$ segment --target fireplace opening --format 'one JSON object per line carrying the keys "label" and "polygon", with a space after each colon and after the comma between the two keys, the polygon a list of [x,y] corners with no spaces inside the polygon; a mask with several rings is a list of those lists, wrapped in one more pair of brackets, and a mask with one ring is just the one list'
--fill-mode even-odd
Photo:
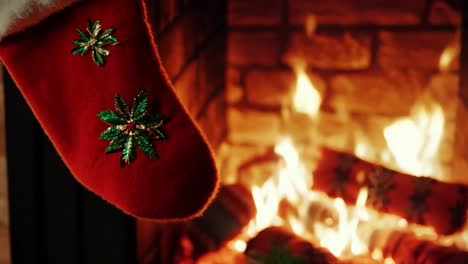
{"label": "fireplace opening", "polygon": [[140,263],[462,263],[468,263],[468,230],[465,226],[468,189],[468,181],[464,176],[467,166],[463,130],[464,106],[460,91],[460,57],[462,37],[462,1],[452,0],[381,1],[369,0],[332,1],[316,0],[236,0],[174,1],[166,0],[155,6],[161,55],[179,96],[210,142],[216,155],[222,186],[216,199],[203,216],[188,223],[156,224],[138,220],[138,251]]}

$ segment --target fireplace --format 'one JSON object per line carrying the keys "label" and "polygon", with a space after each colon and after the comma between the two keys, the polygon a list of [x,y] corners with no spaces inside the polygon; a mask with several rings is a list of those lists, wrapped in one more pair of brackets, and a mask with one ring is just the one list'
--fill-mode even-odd
{"label": "fireplace", "polygon": [[[463,209],[456,228],[446,228],[435,219],[452,217],[426,198],[440,193],[464,190],[466,160],[463,117],[466,113],[460,86],[460,53],[462,40],[461,1],[420,0],[416,1],[374,1],[360,0],[344,1],[298,0],[250,1],[229,0],[224,1],[207,1],[193,6],[164,0],[159,5],[160,47],[163,59],[183,101],[194,117],[198,119],[215,152],[223,184],[217,199],[202,217],[191,222],[159,225],[141,221],[137,224],[139,260],[143,263],[186,263],[184,257],[198,259],[198,263],[244,263],[240,254],[260,244],[268,248],[272,234],[284,232],[310,243],[320,252],[332,259],[354,263],[437,263],[441,256],[455,259],[465,257],[468,246],[463,225],[466,202],[464,191],[455,203]],[[339,175],[365,179],[361,185],[355,186],[350,198],[330,190]],[[397,205],[376,198],[390,190],[409,197],[406,205]],[[356,172],[337,172],[343,159],[353,160]],[[389,184],[387,190],[380,185],[388,173],[397,179]],[[417,207],[418,198],[430,203],[424,208]],[[423,182],[442,187],[426,188]],[[210,17],[206,24],[200,23],[204,17]],[[441,216],[430,215],[432,210]]]}

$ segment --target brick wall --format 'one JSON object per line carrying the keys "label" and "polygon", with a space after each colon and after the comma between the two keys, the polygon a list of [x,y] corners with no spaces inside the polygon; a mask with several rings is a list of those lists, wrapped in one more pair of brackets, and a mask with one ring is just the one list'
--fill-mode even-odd
{"label": "brick wall", "polygon": [[159,49],[164,66],[173,82],[177,95],[206,135],[215,150],[225,134],[225,123],[222,114],[225,108],[224,97],[224,80],[226,34],[225,1],[213,0],[194,1],[184,0],[167,0],[165,1],[157,1],[154,14],[155,20],[155,29],[158,33],[158,40]]}
{"label": "brick wall", "polygon": [[[222,161],[223,174],[230,180],[233,175],[232,168],[267,147],[275,144],[282,133],[281,106],[294,87],[295,74],[288,63],[294,58],[303,58],[307,64],[309,77],[322,93],[323,99],[320,131],[326,134],[325,144],[348,150],[356,148],[352,138],[356,134],[363,135],[372,146],[386,146],[382,133],[375,133],[397,117],[408,115],[411,107],[425,90],[444,107],[447,124],[443,141],[442,165],[444,172],[450,176],[455,127],[456,100],[458,88],[458,64],[456,59],[445,73],[440,72],[438,66],[440,56],[445,47],[456,40],[456,31],[460,24],[460,11],[461,1],[417,0],[410,1],[402,0],[343,0],[228,0],[228,64],[226,72],[228,139],[224,147],[227,152],[243,153],[234,157],[227,156]],[[337,114],[340,108],[346,110],[346,118]],[[371,159],[378,158],[369,154]]]}

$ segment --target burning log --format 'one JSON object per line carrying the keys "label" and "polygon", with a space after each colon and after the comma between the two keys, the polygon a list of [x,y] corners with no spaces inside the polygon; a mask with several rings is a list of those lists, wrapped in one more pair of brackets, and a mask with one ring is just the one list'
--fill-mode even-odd
{"label": "burning log", "polygon": [[187,230],[189,237],[193,244],[195,258],[207,252],[216,250],[241,233],[243,229],[250,221],[254,217],[256,213],[255,205],[250,190],[239,184],[222,186],[216,198],[201,217],[195,219],[188,224]]}
{"label": "burning log", "polygon": [[451,264],[468,263],[468,252],[457,249],[458,248],[442,246],[430,241],[421,239],[410,233],[399,231],[393,231],[388,237],[387,241],[382,251],[384,256],[393,258],[396,263],[401,263],[434,264],[438,263]]}
{"label": "burning log", "polygon": [[452,234],[464,226],[467,207],[467,186],[460,184],[446,183],[426,177],[418,177],[397,172],[362,160],[352,155],[323,148],[321,158],[313,174],[314,179],[313,190],[322,191],[332,197],[342,197],[347,204],[355,204],[359,191],[363,187],[367,187],[369,192],[367,204],[377,210],[397,215],[404,218],[413,223],[432,226],[438,234]]}
{"label": "burning log", "polygon": [[338,263],[338,260],[329,252],[325,249],[315,247],[307,241],[280,227],[269,227],[258,233],[256,237],[252,238],[247,244],[246,255],[260,263],[282,263],[277,261],[283,260],[286,263],[302,263],[329,264]]}

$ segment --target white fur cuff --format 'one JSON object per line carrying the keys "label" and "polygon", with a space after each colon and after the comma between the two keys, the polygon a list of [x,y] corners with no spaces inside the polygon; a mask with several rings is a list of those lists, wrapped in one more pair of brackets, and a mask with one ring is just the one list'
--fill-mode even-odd
{"label": "white fur cuff", "polygon": [[0,40],[7,35],[13,33],[20,31],[28,27],[38,23],[43,19],[55,12],[56,12],[79,0],[0,0]]}

